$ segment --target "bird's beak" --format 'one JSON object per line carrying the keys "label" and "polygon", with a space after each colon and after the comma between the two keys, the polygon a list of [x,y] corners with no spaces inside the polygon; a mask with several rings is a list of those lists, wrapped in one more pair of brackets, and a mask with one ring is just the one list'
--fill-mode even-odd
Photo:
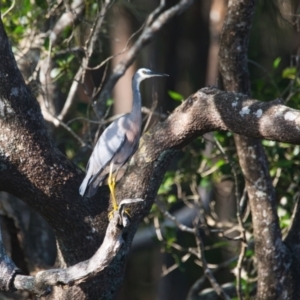
{"label": "bird's beak", "polygon": [[168,76],[166,77],[170,76],[168,74],[160,73],[151,72],[150,76],[152,77],[153,75],[153,77],[156,76],[163,77],[164,76]]}

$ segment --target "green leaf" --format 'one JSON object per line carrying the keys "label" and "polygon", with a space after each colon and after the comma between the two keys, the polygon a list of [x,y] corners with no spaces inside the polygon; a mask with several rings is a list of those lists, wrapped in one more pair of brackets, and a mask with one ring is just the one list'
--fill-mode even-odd
{"label": "green leaf", "polygon": [[47,1],[41,0],[37,0],[35,1],[37,6],[41,7],[43,9],[47,9],[48,8]]}
{"label": "green leaf", "polygon": [[167,250],[170,250],[173,243],[176,242],[177,238],[177,236],[176,238],[177,233],[176,229],[173,227],[166,226],[165,229],[165,234],[166,246]]}
{"label": "green leaf", "polygon": [[69,55],[67,59],[67,62],[69,63],[76,57],[73,55]]}
{"label": "green leaf", "polygon": [[112,105],[113,105],[114,101],[112,98],[109,98],[106,102],[106,106],[108,107]]}
{"label": "green leaf", "polygon": [[24,26],[18,25],[20,26],[16,26],[14,30],[14,33],[17,34],[23,34],[24,32]]}
{"label": "green leaf", "polygon": [[221,159],[217,161],[215,165],[215,166],[220,167],[224,165],[225,163],[226,165],[226,161],[223,159]]}
{"label": "green leaf", "polygon": [[297,145],[296,145],[293,151],[293,155],[296,156],[299,154],[300,150],[299,146]]}
{"label": "green leaf", "polygon": [[211,184],[211,180],[206,177],[204,178],[202,178],[200,184],[200,185],[202,188],[206,188],[210,186]]}
{"label": "green leaf", "polygon": [[280,222],[280,227],[282,228],[286,228],[290,226],[291,222],[291,220],[283,219],[281,219]]}
{"label": "green leaf", "polygon": [[282,73],[282,77],[285,78],[291,79],[295,79],[295,78],[297,71],[296,67],[287,67],[289,68],[285,68]]}
{"label": "green leaf", "polygon": [[176,203],[177,199],[175,195],[169,195],[167,199],[168,203],[171,204]]}
{"label": "green leaf", "polygon": [[170,90],[169,89],[168,94],[173,100],[178,101],[182,101],[184,98],[182,95],[174,91]]}
{"label": "green leaf", "polygon": [[263,140],[262,143],[264,146],[270,147],[274,147],[276,144],[276,142],[274,141],[267,140]]}
{"label": "green leaf", "polygon": [[67,149],[66,150],[66,155],[68,158],[68,159],[72,160],[74,158],[75,154],[75,153],[74,149],[70,148],[69,148]]}
{"label": "green leaf", "polygon": [[276,69],[277,69],[281,61],[281,59],[282,58],[278,57],[274,60],[273,64],[273,68]]}
{"label": "green leaf", "polygon": [[251,249],[247,249],[245,255],[246,257],[250,257],[254,256],[254,251]]}

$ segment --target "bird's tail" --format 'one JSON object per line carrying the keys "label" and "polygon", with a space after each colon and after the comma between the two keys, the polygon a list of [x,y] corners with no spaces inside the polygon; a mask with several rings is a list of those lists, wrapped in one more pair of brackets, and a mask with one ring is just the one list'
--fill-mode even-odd
{"label": "bird's tail", "polygon": [[83,197],[85,194],[87,186],[89,181],[89,177],[87,176],[86,176],[83,181],[79,189],[79,194]]}
{"label": "bird's tail", "polygon": [[99,187],[103,181],[107,176],[100,176],[95,175],[90,178],[86,176],[83,181],[79,189],[79,192],[82,197],[85,196],[89,198],[90,198],[95,195]]}

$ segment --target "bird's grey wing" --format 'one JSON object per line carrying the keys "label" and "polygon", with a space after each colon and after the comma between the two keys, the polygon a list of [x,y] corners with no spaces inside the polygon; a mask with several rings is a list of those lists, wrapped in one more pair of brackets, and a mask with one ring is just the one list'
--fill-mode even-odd
{"label": "bird's grey wing", "polygon": [[[88,194],[92,194],[90,197],[95,194],[101,182],[105,179],[109,172],[109,164],[122,146],[126,143],[126,135],[124,135],[120,141],[120,143],[119,147],[115,152],[112,158],[108,161],[106,165],[104,165],[102,169],[97,172],[96,174],[91,177],[89,183],[88,182],[89,186],[88,188],[89,190]],[[106,168],[107,170],[104,174],[103,172]]]}
{"label": "bird's grey wing", "polygon": [[95,194],[101,181],[104,180],[107,174],[101,174],[109,164],[115,155],[123,145],[126,140],[126,134],[120,128],[119,123],[123,117],[121,117],[110,125],[107,128],[100,137],[93,151],[88,163],[87,168],[87,173],[80,187],[79,192],[82,196],[86,193],[87,187],[88,189],[87,197],[88,195],[90,197]]}

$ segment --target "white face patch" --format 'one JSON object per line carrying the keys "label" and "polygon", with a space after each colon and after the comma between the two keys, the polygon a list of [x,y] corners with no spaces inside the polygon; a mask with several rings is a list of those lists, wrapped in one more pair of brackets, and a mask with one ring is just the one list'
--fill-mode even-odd
{"label": "white face patch", "polygon": [[262,109],[258,109],[254,114],[255,114],[257,118],[260,118],[261,117],[263,112]]}
{"label": "white face patch", "polygon": [[293,112],[286,112],[284,115],[284,119],[290,121],[294,121],[297,117]]}
{"label": "white face patch", "polygon": [[241,111],[238,113],[243,117],[245,115],[249,114],[250,112],[250,108],[249,110],[248,106],[244,106],[246,107],[243,107]]}

